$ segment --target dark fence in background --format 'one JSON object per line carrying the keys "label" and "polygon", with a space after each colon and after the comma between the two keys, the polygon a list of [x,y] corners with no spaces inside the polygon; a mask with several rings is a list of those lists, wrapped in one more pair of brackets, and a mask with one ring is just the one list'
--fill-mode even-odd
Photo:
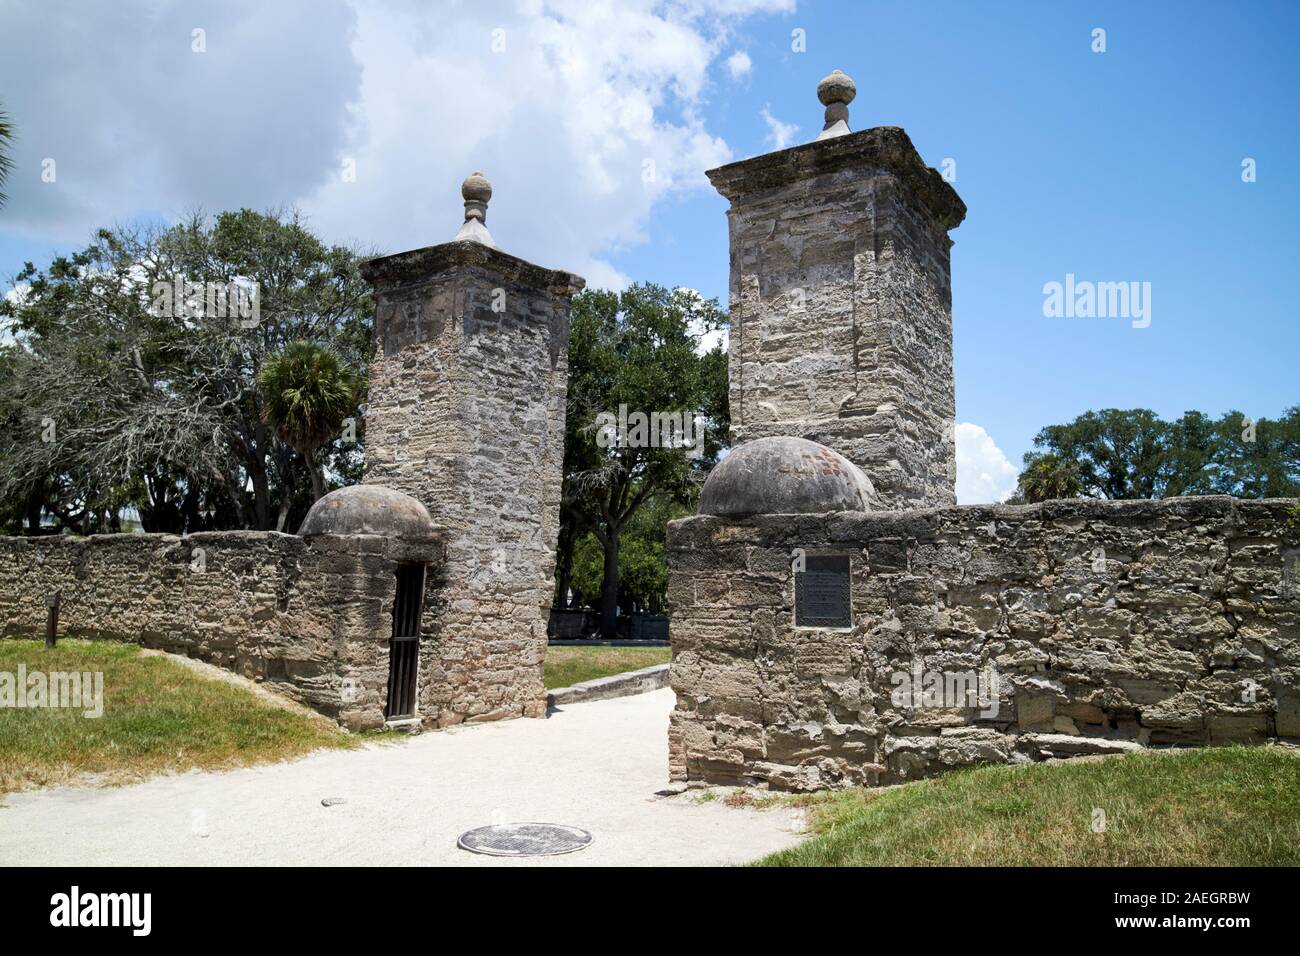
{"label": "dark fence in background", "polygon": [[[551,608],[548,624],[548,638],[555,640],[567,640],[599,637],[599,613],[589,609],[563,609]],[[630,640],[665,641],[669,640],[669,621],[668,616],[638,613],[629,615],[620,615],[617,622],[618,638]]]}

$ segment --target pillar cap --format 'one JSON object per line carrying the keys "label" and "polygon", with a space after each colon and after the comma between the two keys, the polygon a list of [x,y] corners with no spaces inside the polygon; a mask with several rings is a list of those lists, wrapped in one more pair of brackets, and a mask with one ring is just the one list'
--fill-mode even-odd
{"label": "pillar cap", "polygon": [[497,247],[485,225],[487,206],[493,194],[492,185],[480,171],[475,171],[462,182],[461,191],[465,206],[464,223],[452,241],[394,254],[377,257],[361,262],[359,270],[363,278],[380,290],[419,285],[447,273],[472,269],[493,273],[492,280],[503,279],[537,291],[570,298],[585,288],[586,280],[572,273],[544,268],[502,251]]}
{"label": "pillar cap", "polygon": [[851,170],[864,176],[887,174],[895,176],[945,230],[953,229],[965,219],[966,206],[954,189],[937,170],[926,166],[903,128],[884,126],[836,136],[764,154],[709,170],[705,173],[716,189],[734,205],[748,200],[763,201],[770,191],[820,176]]}
{"label": "pillar cap", "polygon": [[491,273],[494,281],[500,279],[558,296],[571,297],[583,289],[587,281],[580,276],[564,271],[547,269],[477,241],[454,240],[449,242],[367,260],[360,264],[361,276],[379,289],[418,285],[452,271],[475,270]]}

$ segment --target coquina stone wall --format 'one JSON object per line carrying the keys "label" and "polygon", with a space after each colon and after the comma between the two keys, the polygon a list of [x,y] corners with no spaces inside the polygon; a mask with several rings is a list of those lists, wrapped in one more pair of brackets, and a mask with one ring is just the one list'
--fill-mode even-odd
{"label": "coquina stone wall", "polygon": [[[1029,506],[972,506],[897,512],[759,516],[734,522],[707,515],[671,523],[668,538],[674,653],[671,683],[678,697],[670,728],[671,777],[692,783],[745,783],[797,790],[897,782],[979,762],[1016,762],[1161,745],[1222,744],[1300,736],[1300,548],[1284,527],[1289,500],[1250,501],[1210,497],[1128,502],[1061,501]],[[844,630],[795,628],[793,562],[800,550],[811,556],[849,555],[852,627]],[[953,698],[906,693],[912,679],[930,673],[995,679],[997,690],[972,706],[947,706]]]}
{"label": "coquina stone wall", "polygon": [[[397,565],[412,561],[429,562],[425,605],[436,604],[442,583],[442,541],[404,542],[382,537],[322,535],[306,538],[272,532],[213,532],[184,536],[153,534],[0,538],[0,635],[42,638],[47,621],[46,597],[61,589],[60,635],[120,640],[197,658],[268,683],[354,730],[383,725]],[[431,638],[422,641],[421,657],[438,657]]]}
{"label": "coquina stone wall", "polygon": [[546,622],[552,595],[562,478],[570,298],[584,285],[580,277],[539,267],[475,241],[456,241],[367,262],[362,272],[375,286],[377,352],[370,369],[365,480],[396,489],[420,500],[447,535],[446,578],[435,613],[425,613],[425,630],[438,655],[421,657],[421,668],[435,669],[421,680],[420,712],[439,727],[466,721],[546,714],[542,669],[546,648]]}

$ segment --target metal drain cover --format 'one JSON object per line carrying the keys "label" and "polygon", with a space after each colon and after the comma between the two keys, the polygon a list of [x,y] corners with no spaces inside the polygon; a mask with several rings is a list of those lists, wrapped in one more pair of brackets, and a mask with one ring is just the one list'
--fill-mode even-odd
{"label": "metal drain cover", "polygon": [[462,834],[458,840],[458,847],[475,853],[508,857],[525,857],[559,855],[585,849],[593,840],[592,834],[576,827],[543,823],[517,823],[481,827]]}

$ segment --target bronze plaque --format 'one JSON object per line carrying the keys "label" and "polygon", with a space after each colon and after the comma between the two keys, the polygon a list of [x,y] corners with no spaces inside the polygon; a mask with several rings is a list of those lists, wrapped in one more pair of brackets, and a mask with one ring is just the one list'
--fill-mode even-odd
{"label": "bronze plaque", "polygon": [[795,573],[795,626],[802,627],[848,628],[852,626],[850,591],[850,560],[848,555],[806,556],[804,571]]}

